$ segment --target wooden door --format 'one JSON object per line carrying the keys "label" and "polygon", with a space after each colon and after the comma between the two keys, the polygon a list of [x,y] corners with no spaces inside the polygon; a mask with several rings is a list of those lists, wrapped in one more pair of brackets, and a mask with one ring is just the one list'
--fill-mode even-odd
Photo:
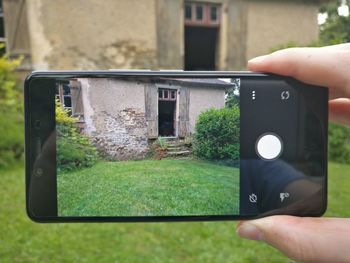
{"label": "wooden door", "polygon": [[145,87],[145,114],[147,126],[147,137],[150,139],[154,139],[158,138],[158,91],[157,87],[153,84],[146,84]]}
{"label": "wooden door", "polygon": [[179,118],[178,135],[180,138],[184,138],[185,136],[189,135],[189,113],[190,95],[190,91],[188,87],[181,87],[179,97]]}

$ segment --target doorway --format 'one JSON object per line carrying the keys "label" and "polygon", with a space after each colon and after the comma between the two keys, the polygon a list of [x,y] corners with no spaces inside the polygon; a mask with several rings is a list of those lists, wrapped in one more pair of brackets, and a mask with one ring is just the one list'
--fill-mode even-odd
{"label": "doorway", "polygon": [[218,28],[215,27],[185,26],[185,70],[215,70],[216,53],[217,45]]}
{"label": "doorway", "polygon": [[159,136],[164,137],[176,137],[176,111],[177,91],[173,89],[158,89],[158,126]]}
{"label": "doorway", "polygon": [[216,66],[219,35],[221,12],[221,5],[214,3],[204,3],[192,1],[185,1],[184,17],[185,19],[185,37],[184,42],[185,59],[184,64],[185,70],[215,70]]}

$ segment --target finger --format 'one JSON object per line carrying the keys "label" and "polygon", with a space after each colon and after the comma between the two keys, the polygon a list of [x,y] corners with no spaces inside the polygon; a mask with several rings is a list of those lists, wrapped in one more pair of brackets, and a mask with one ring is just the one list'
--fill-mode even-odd
{"label": "finger", "polygon": [[350,99],[335,99],[337,100],[333,100],[329,101],[329,118],[333,121],[337,123],[348,125],[350,125]]}
{"label": "finger", "polygon": [[290,76],[307,83],[315,85],[324,86],[330,88],[330,98],[350,98],[350,74],[348,74],[350,63],[350,44],[344,44],[337,47],[336,46],[325,48],[293,48],[281,50],[268,55],[253,59],[248,62],[248,68],[253,71],[267,72],[286,76]]}
{"label": "finger", "polygon": [[256,220],[241,222],[237,227],[237,232],[239,236],[250,239],[257,240],[262,240],[276,248],[292,259],[299,261],[314,262],[350,262],[350,251],[349,247],[350,241],[350,219],[324,218],[303,218],[288,216],[273,216]]}

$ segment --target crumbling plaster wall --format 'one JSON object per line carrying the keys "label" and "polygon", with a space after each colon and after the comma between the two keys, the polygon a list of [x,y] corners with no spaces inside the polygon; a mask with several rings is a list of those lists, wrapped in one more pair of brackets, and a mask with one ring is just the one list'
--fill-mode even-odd
{"label": "crumbling plaster wall", "polygon": [[144,89],[146,84],[132,81],[128,81],[113,79],[96,79],[90,78],[80,80],[82,85],[82,92],[84,108],[85,131],[93,141],[97,148],[109,158],[117,160],[122,160],[139,159],[144,158],[148,150],[147,131],[147,126],[145,116],[145,100]]}
{"label": "crumbling plaster wall", "polygon": [[76,0],[72,1],[62,0],[32,0],[27,2],[28,8],[28,17],[33,63],[33,69],[98,69],[121,68],[155,68],[157,63],[156,56],[157,45],[156,32],[156,0],[106,0],[102,1],[88,0]]}
{"label": "crumbling plaster wall", "polygon": [[209,88],[191,87],[190,90],[189,116],[190,126],[190,133],[194,133],[195,127],[196,122],[200,113],[211,108],[221,109],[225,106],[225,88]]}

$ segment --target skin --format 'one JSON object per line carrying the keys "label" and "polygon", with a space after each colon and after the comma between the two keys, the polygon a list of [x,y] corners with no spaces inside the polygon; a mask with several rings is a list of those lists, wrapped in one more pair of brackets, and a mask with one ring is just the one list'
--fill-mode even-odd
{"label": "skin", "polygon": [[[291,259],[307,262],[350,262],[350,219],[336,218],[304,218],[288,216],[272,216],[260,219],[240,222],[237,227],[237,234],[242,237],[253,240],[263,241],[279,250]],[[294,77],[299,80],[311,84],[328,87],[330,92],[329,111],[329,116],[332,121],[350,126],[350,43],[332,46],[317,48],[294,48],[278,51],[268,55],[255,58],[248,62],[248,67],[250,71],[265,72]]]}

